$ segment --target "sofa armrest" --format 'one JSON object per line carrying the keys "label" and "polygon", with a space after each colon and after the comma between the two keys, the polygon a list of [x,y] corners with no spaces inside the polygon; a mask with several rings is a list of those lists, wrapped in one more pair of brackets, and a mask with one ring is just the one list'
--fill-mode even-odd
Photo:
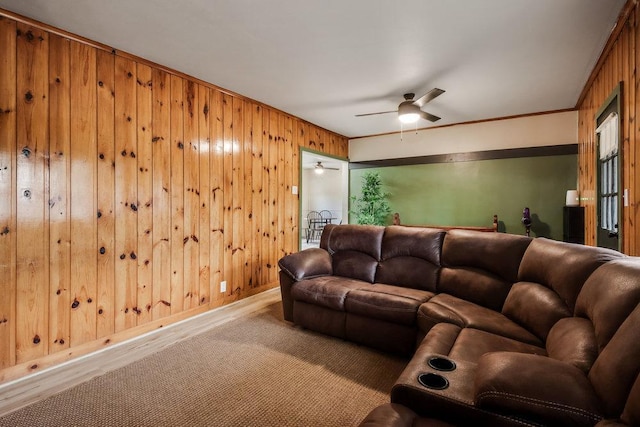
{"label": "sofa armrest", "polygon": [[284,320],[293,321],[293,300],[291,294],[291,289],[295,282],[315,277],[331,275],[333,273],[331,256],[326,250],[318,248],[312,248],[288,255],[280,259],[278,263],[280,270],[279,274]]}
{"label": "sofa armrest", "polygon": [[298,281],[315,277],[331,275],[333,273],[331,256],[326,250],[318,248],[311,248],[299,252],[288,255],[280,259],[278,263],[279,268],[295,281]]}
{"label": "sofa armrest", "polygon": [[485,354],[479,359],[474,387],[475,405],[479,408],[545,424],[555,425],[592,426],[602,418],[601,404],[584,372],[570,364],[543,356],[508,352],[495,352]]}

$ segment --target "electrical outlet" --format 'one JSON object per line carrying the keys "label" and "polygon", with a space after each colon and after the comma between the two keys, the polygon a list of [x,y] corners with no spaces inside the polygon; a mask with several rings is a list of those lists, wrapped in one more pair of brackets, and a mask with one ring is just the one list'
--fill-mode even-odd
{"label": "electrical outlet", "polygon": [[221,281],[220,284],[220,291],[221,293],[225,293],[226,291],[227,285],[226,281]]}

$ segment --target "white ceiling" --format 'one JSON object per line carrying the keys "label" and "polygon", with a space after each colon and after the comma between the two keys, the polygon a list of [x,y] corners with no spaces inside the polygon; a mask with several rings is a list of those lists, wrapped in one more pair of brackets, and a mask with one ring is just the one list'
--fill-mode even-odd
{"label": "white ceiling", "polygon": [[[438,125],[569,108],[573,108],[626,0],[261,0],[0,0],[0,7],[159,63],[277,108],[348,137],[399,131],[400,125],[395,114],[356,118],[355,114],[395,110],[405,92],[415,92],[418,97],[435,86],[447,91],[422,109],[442,117]],[[418,122],[419,127],[434,126],[425,120]]]}

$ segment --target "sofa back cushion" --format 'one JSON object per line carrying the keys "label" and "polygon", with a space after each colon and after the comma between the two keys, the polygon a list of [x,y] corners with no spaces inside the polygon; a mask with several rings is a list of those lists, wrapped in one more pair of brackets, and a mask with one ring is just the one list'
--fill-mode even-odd
{"label": "sofa back cushion", "polygon": [[509,318],[524,327],[545,342],[549,332],[556,322],[563,318],[571,316],[572,312],[560,297],[555,291],[539,283],[529,282],[517,282],[512,287],[505,301],[502,313]]}
{"label": "sofa back cushion", "polygon": [[640,331],[640,306],[637,305],[633,312],[627,317],[618,330],[601,352],[589,372],[589,378],[596,393],[603,402],[605,417],[616,418],[620,417],[631,393],[634,383],[640,372],[640,339],[638,339],[638,331]]}
{"label": "sofa back cushion", "polygon": [[575,316],[589,319],[593,323],[599,352],[603,350],[624,321],[640,302],[640,258],[628,257],[607,263],[595,271],[585,284],[578,297],[575,310]]}
{"label": "sofa back cushion", "polygon": [[574,365],[587,374],[592,366],[598,355],[598,349],[593,325],[589,319],[577,317],[566,317],[558,321],[550,330],[546,342],[546,349],[549,357]]}
{"label": "sofa back cushion", "polygon": [[320,248],[327,250],[332,256],[333,275],[357,279],[373,283],[378,263],[380,259],[381,243],[385,228],[381,226],[361,225],[326,225],[321,236]]}
{"label": "sofa back cushion", "polygon": [[430,228],[420,228],[397,226],[389,226],[385,230],[382,240],[381,253],[381,260],[376,271],[375,282],[435,292],[441,266],[441,253],[445,232],[442,230]]}
{"label": "sofa back cushion", "polygon": [[516,279],[522,257],[531,241],[529,237],[500,233],[491,233],[466,230],[451,230],[445,235],[442,252],[442,261],[443,267],[438,285],[438,292],[444,292],[495,310],[500,311],[511,286]]}
{"label": "sofa back cushion", "polygon": [[573,314],[577,296],[588,277],[600,266],[606,262],[624,256],[612,250],[567,243],[537,237],[531,242],[522,259],[518,274],[518,283],[512,287],[502,310],[503,314],[532,332],[542,340],[546,340],[550,330],[557,321]]}
{"label": "sofa back cushion", "polygon": [[606,417],[620,417],[635,380],[640,372],[640,294],[640,258],[628,257],[610,262],[597,269],[583,286],[576,303],[575,316],[587,319],[592,323],[599,354],[588,374],[596,392],[604,403]]}
{"label": "sofa back cushion", "polygon": [[625,256],[618,252],[608,249],[594,247],[568,243],[542,238],[535,238],[527,249],[523,257],[518,274],[518,281],[538,283],[554,291],[558,294],[560,298],[571,312],[573,312],[577,296],[588,277],[601,265],[613,259]]}

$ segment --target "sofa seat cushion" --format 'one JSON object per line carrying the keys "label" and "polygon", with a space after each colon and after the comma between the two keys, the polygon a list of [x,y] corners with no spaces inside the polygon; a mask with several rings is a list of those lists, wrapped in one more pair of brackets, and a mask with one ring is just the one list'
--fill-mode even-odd
{"label": "sofa seat cushion", "polygon": [[386,352],[408,357],[412,356],[416,347],[416,330],[415,325],[409,326],[401,324],[364,316],[352,313],[344,312],[345,318],[345,339]]}
{"label": "sofa seat cushion", "polygon": [[440,323],[432,328],[421,342],[417,354],[438,354],[443,355],[454,361],[462,361],[476,363],[482,355],[490,352],[501,351],[543,355],[547,355],[546,349],[540,347],[472,328],[463,328],[449,323]]}
{"label": "sofa seat cushion", "polygon": [[419,306],[435,295],[428,291],[383,284],[374,284],[367,286],[352,290],[348,293],[345,304],[345,310],[349,313],[357,314],[362,316],[410,326],[415,325],[416,321],[416,314]]}
{"label": "sofa seat cushion", "polygon": [[545,348],[531,344],[525,343],[488,332],[471,328],[463,328],[458,335],[448,355],[453,360],[462,360],[476,363],[481,356],[487,353],[499,351],[532,354],[547,356]]}
{"label": "sofa seat cushion", "polygon": [[451,323],[463,328],[468,327],[478,329],[526,343],[538,346],[544,345],[539,338],[502,314],[493,310],[447,294],[438,294],[419,308],[417,322],[422,331],[427,332],[435,325],[442,322]]}
{"label": "sofa seat cushion", "polygon": [[347,294],[353,290],[372,286],[371,284],[359,280],[336,276],[324,276],[294,283],[291,288],[291,294],[294,301],[302,301],[307,303],[340,311],[344,311],[344,305]]}

